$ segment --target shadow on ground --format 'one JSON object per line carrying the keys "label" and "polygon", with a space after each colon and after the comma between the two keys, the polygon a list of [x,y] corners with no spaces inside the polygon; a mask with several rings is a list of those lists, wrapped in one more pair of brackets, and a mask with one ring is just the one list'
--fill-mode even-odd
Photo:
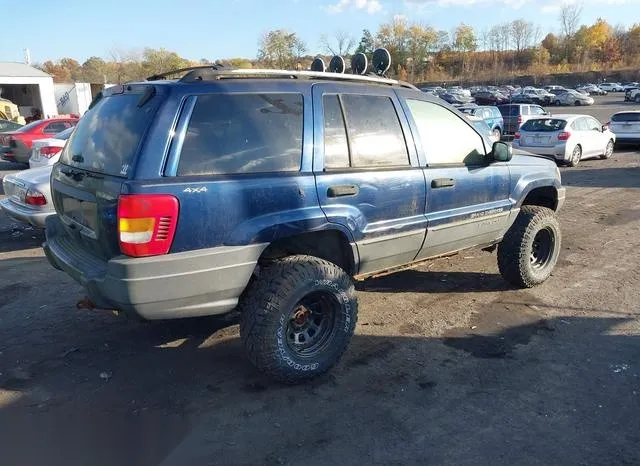
{"label": "shadow on ground", "polygon": [[245,360],[232,319],[198,319],[177,323],[138,324],[130,321],[96,317],[79,320],[86,336],[80,341],[66,341],[64,328],[49,332],[38,346],[3,348],[0,389],[14,393],[15,400],[0,408],[0,444],[4,465],[156,465],[162,465],[267,464],[639,464],[640,414],[637,355],[640,351],[640,339],[635,336],[612,335],[610,330],[628,322],[620,318],[572,318],[544,319],[530,310],[505,313],[503,303],[496,302],[479,311],[469,327],[453,329],[440,338],[356,335],[342,362],[329,374],[302,386],[282,386],[257,373]]}

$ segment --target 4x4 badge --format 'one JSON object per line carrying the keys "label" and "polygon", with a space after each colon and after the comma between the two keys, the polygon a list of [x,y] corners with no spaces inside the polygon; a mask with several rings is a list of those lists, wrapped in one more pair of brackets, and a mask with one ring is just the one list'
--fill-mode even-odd
{"label": "4x4 badge", "polygon": [[183,192],[188,193],[198,193],[207,192],[207,190],[206,186],[201,186],[203,187],[193,187],[195,188],[189,187],[184,189]]}

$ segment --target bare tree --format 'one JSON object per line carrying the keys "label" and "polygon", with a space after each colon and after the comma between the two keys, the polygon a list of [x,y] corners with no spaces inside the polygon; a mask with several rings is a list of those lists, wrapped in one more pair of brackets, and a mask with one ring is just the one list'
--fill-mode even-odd
{"label": "bare tree", "polygon": [[321,48],[327,53],[333,55],[338,55],[342,56],[346,55],[350,55],[356,44],[355,38],[345,31],[338,31],[330,38],[325,34],[321,35],[320,42]]}
{"label": "bare tree", "polygon": [[512,42],[518,53],[526,49],[530,46],[534,32],[534,27],[533,23],[525,21],[524,19],[518,19],[510,23],[510,30]]}
{"label": "bare tree", "polygon": [[560,22],[564,36],[568,39],[574,36],[577,30],[582,10],[582,4],[576,3],[564,3],[561,8],[560,13]]}

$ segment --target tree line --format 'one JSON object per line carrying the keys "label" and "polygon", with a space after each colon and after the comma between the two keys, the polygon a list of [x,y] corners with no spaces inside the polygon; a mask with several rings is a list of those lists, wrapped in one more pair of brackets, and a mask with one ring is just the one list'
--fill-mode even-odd
{"label": "tree line", "polygon": [[502,81],[518,75],[542,76],[547,74],[592,71],[607,71],[640,67],[640,23],[627,27],[614,27],[601,18],[591,25],[580,25],[581,7],[577,4],[567,4],[560,10],[558,32],[543,35],[540,28],[533,23],[522,19],[504,23],[479,31],[464,23],[449,31],[437,29],[400,16],[380,25],[377,31],[364,30],[359,40],[344,31],[319,37],[320,53],[310,54],[307,46],[297,33],[283,30],[274,30],[264,33],[259,40],[257,56],[253,58],[237,58],[188,60],[169,50],[147,48],[139,52],[112,50],[107,58],[91,57],[82,64],[71,58],[44,62],[38,67],[53,75],[55,81],[64,82],[120,83],[144,78],[164,71],[202,64],[218,63],[235,68],[263,68],[308,69],[313,59],[319,56],[328,59],[333,55],[342,55],[347,59],[354,53],[362,52],[370,56],[377,47],[385,47],[391,53],[393,66],[389,75],[412,82],[441,81]]}

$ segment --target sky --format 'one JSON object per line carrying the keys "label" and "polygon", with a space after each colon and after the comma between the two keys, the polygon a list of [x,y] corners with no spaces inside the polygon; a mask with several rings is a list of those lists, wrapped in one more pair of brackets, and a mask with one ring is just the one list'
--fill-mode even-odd
{"label": "sky", "polygon": [[[13,30],[10,34],[3,34],[0,40],[0,61],[24,61],[24,48],[30,49],[33,63],[70,57],[81,62],[91,56],[110,57],[111,51],[141,50],[145,47],[165,48],[192,60],[240,57],[254,58],[257,53],[259,38],[264,32],[274,29],[285,29],[296,33],[306,42],[309,54],[322,52],[319,42],[321,34],[330,36],[338,31],[346,31],[359,40],[363,29],[370,29],[374,34],[380,24],[388,22],[396,15],[404,15],[407,19],[449,31],[463,21],[480,31],[498,23],[523,18],[540,26],[544,33],[558,31],[558,12],[562,0],[208,0],[113,0],[90,3],[86,0],[66,0],[62,3],[49,0],[29,0],[28,20],[14,27],[3,25],[3,31]],[[583,3],[582,23],[591,25],[599,16],[613,24],[629,25],[634,21],[640,22],[640,0],[569,0]],[[0,0],[0,11],[6,13],[19,8],[16,0]],[[1,19],[3,24],[14,15],[8,14]]]}

